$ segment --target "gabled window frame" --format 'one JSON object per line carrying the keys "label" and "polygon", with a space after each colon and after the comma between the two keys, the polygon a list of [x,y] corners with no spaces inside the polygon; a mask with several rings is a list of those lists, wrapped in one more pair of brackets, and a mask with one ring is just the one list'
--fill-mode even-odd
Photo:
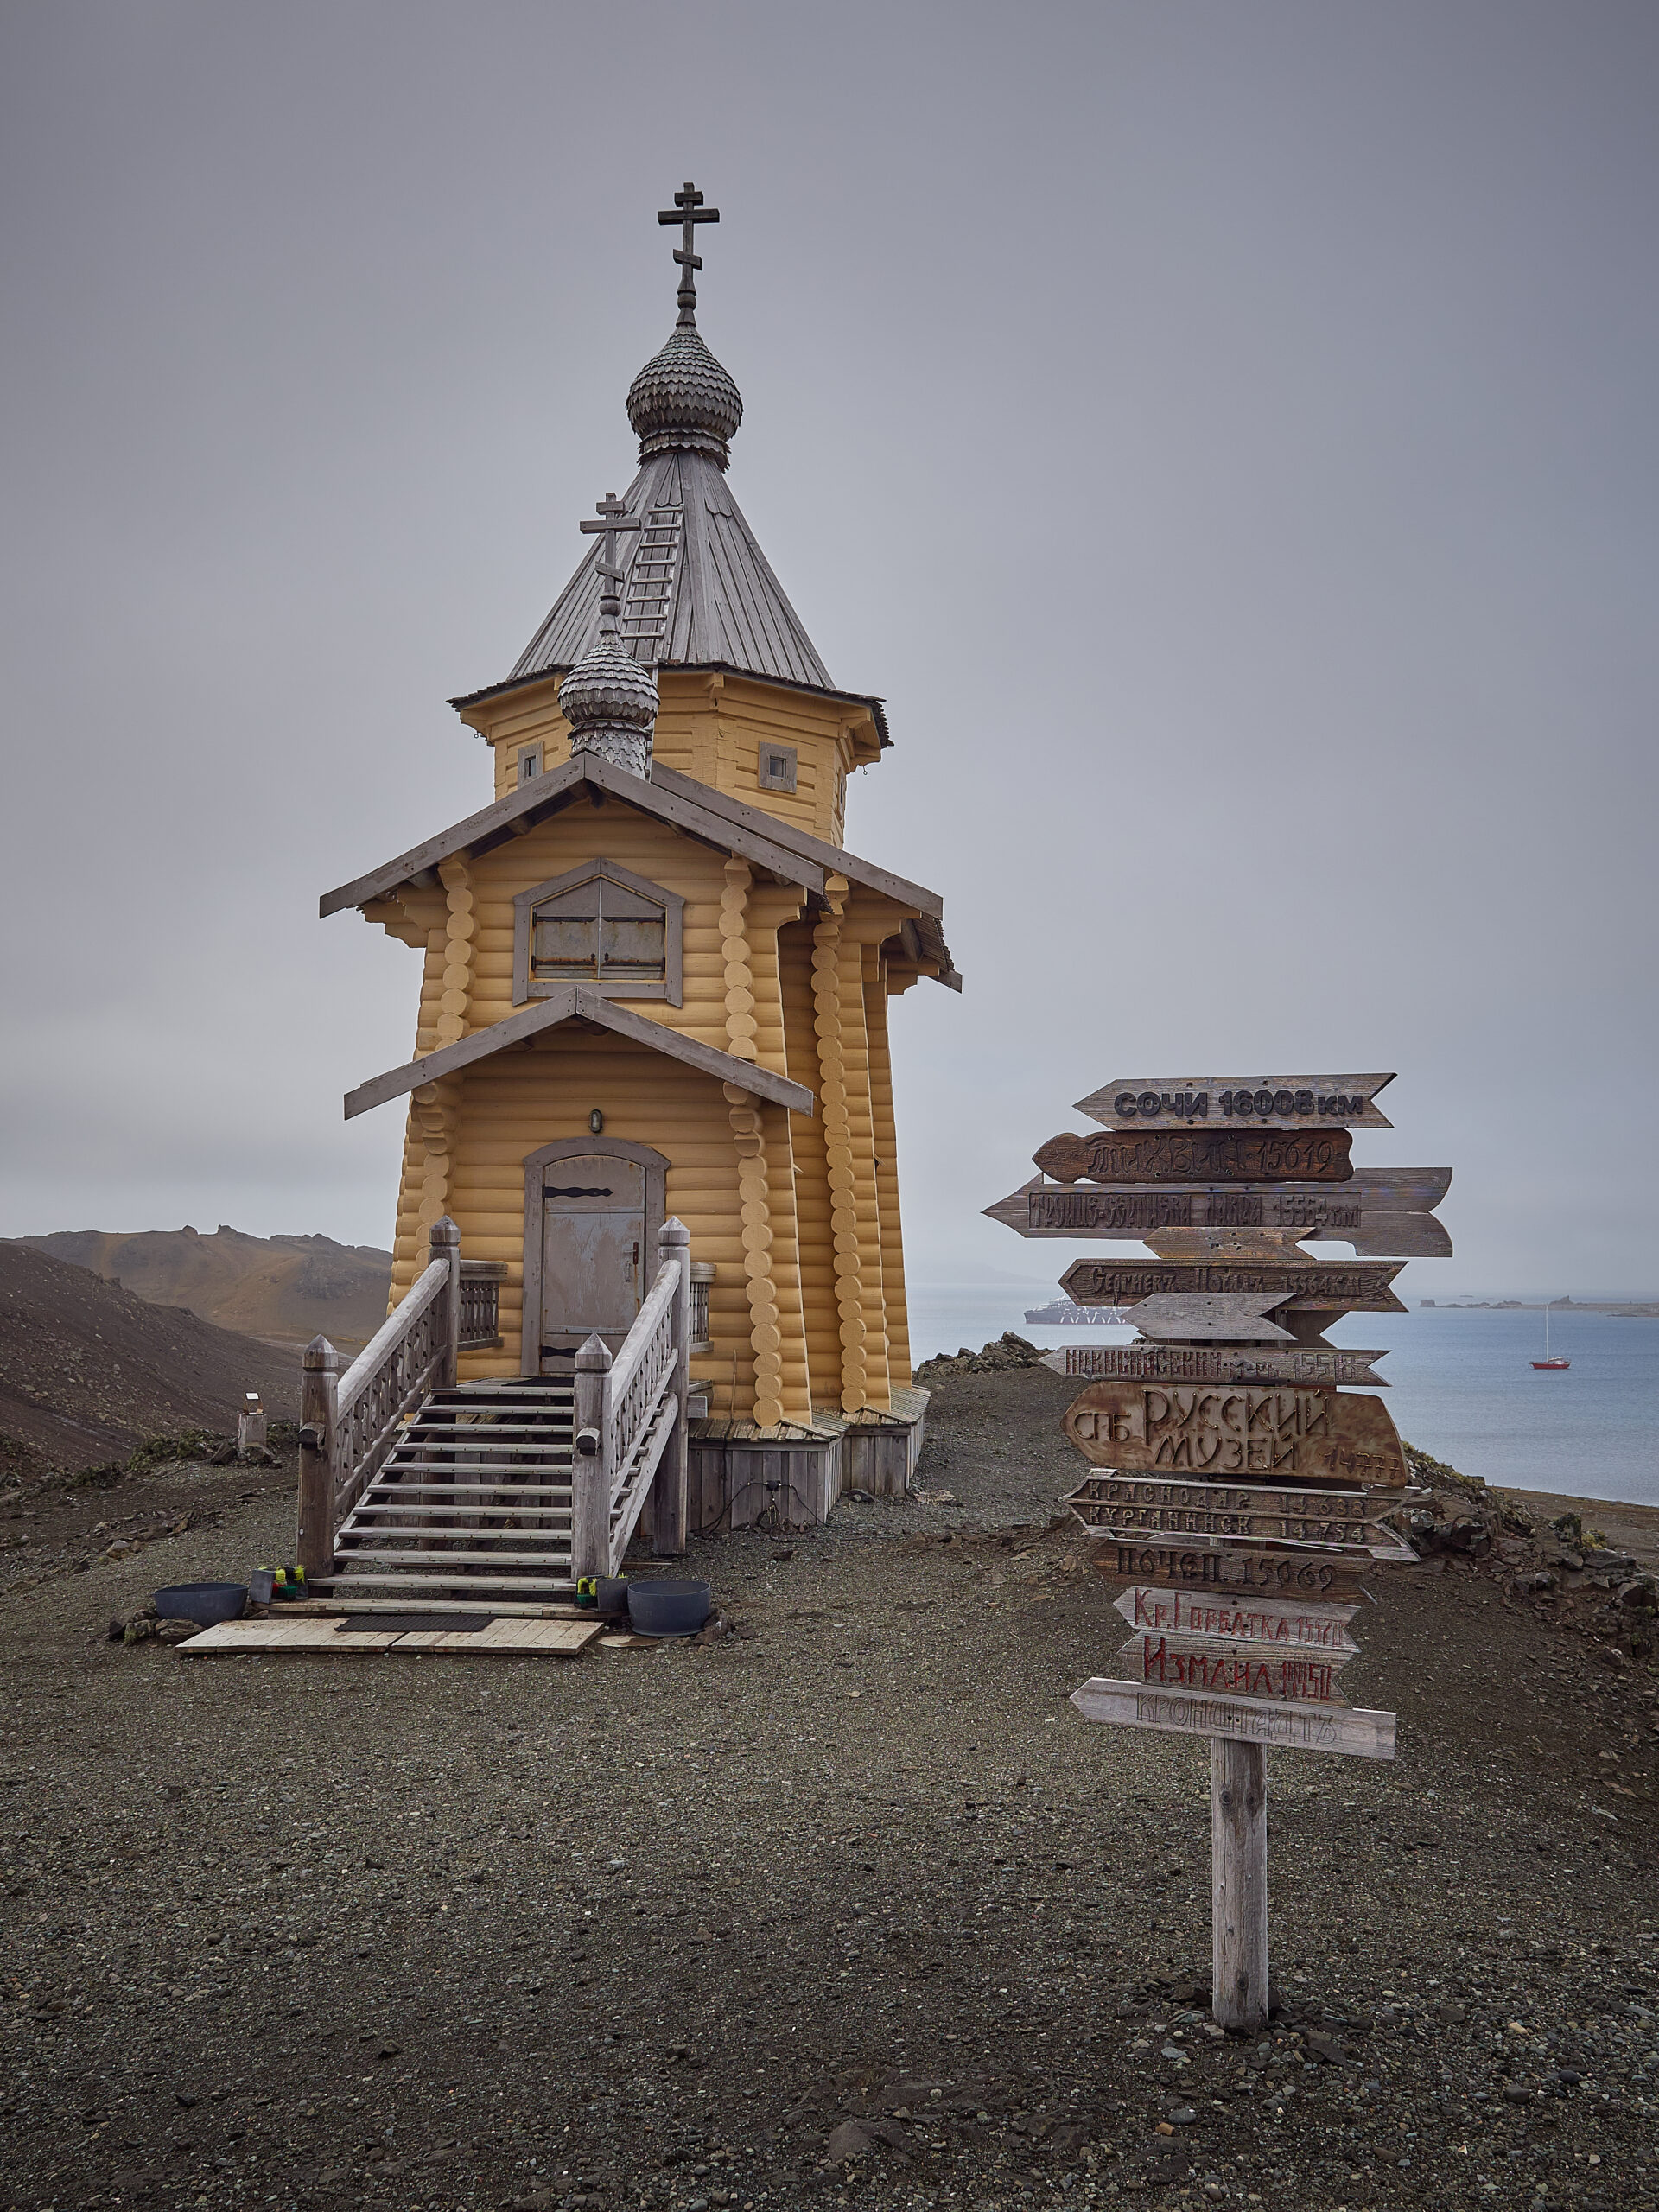
{"label": "gabled window frame", "polygon": [[520,1006],[567,987],[567,980],[535,976],[531,970],[535,909],[541,904],[601,879],[661,906],[664,916],[664,974],[661,979],[595,979],[582,985],[601,995],[623,1001],[658,999],[677,1007],[683,1004],[683,897],[606,858],[601,856],[514,895],[513,1004]]}

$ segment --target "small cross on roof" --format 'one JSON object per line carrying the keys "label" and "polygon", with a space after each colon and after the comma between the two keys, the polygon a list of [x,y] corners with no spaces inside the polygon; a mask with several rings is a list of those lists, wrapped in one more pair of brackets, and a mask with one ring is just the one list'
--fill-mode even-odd
{"label": "small cross on roof", "polygon": [[688,180],[681,191],[675,193],[675,208],[658,212],[659,225],[679,225],[683,230],[683,245],[674,251],[673,258],[682,270],[677,296],[680,325],[695,328],[696,288],[694,272],[703,268],[702,257],[694,251],[695,227],[697,224],[716,222],[720,219],[719,209],[703,207],[703,194]]}

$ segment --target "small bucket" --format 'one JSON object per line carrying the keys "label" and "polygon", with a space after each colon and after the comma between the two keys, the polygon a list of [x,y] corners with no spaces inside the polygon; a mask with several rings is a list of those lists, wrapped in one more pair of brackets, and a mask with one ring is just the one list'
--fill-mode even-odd
{"label": "small bucket", "polygon": [[649,1579],[628,1581],[627,1600],[630,1624],[635,1634],[655,1637],[683,1637],[696,1634],[707,1622],[711,1610],[711,1586],[704,1580]]}

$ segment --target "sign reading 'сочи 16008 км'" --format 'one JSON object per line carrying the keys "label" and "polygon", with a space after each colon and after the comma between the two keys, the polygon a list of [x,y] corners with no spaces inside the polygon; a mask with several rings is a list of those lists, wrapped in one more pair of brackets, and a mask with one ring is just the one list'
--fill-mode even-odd
{"label": "sign reading '\u0441\u043e\u0447\u0438 16008 \u043a\u043c'", "polygon": [[1297,1128],[1319,1123],[1386,1128],[1392,1126],[1374,1105],[1375,1094],[1395,1078],[1390,1072],[1358,1075],[1266,1076],[1251,1078],[1199,1077],[1175,1079],[1118,1078],[1077,1103],[1077,1109],[1111,1128],[1182,1127],[1214,1117],[1267,1127]]}

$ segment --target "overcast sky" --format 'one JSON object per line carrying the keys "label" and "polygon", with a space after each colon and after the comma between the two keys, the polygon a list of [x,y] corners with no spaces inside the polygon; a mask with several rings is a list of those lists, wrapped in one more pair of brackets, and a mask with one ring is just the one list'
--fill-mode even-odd
{"label": "overcast sky", "polygon": [[1649,0],[1090,0],[1090,4],[324,4],[11,3],[0,10],[0,183],[4,263],[5,1121],[0,1233],[200,1225],[389,1241],[401,1108],[342,1123],[340,1094],[410,1051],[417,958],[351,914],[319,924],[316,896],[487,801],[487,757],[444,702],[504,676],[580,556],[576,518],[633,473],[623,394],[673,321],[672,237],[654,219],[689,175],[722,213],[702,237],[702,331],[745,394],[731,483],[837,683],[887,696],[897,748],[853,788],[849,842],[942,892],[963,995],[922,984],[893,1007],[907,1247],[918,1280],[993,1267],[1047,1281],[1071,1255],[979,1218],[1111,1077],[1399,1070],[1363,1162],[1452,1166],[1455,1262],[1414,1266],[1407,1288],[1656,1291],[1654,923],[1659,13]]}

